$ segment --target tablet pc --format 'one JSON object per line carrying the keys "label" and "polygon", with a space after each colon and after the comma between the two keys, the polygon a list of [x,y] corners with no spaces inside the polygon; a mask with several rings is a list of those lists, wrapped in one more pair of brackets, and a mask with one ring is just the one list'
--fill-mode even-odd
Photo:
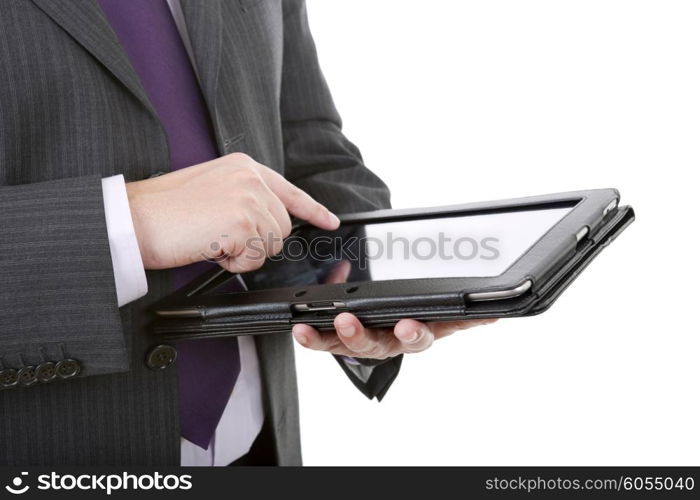
{"label": "tablet pc", "polygon": [[403,318],[431,321],[532,315],[545,311],[582,270],[606,246],[635,219],[632,207],[619,205],[619,192],[613,188],[451,206],[402,210],[384,210],[340,216],[341,226],[337,231],[325,231],[306,225],[297,226],[284,244],[283,251],[254,272],[241,275],[249,291],[228,293],[220,291],[228,280],[241,278],[219,269],[208,274],[156,305],[153,330],[171,339],[288,332],[295,323],[306,323],[323,330],[332,328],[333,317],[344,310],[354,313],[368,327],[390,326]]}

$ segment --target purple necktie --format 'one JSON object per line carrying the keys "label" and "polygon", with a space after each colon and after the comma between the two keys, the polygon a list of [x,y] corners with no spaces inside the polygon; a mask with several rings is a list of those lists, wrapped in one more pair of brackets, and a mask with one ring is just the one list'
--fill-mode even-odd
{"label": "purple necktie", "polygon": [[[169,146],[171,171],[210,160],[218,157],[210,121],[196,76],[166,0],[98,0],[141,81],[166,132]],[[177,367],[180,401],[181,435],[204,450],[208,447],[231,394],[240,370],[240,357],[237,339],[205,339],[179,342]],[[205,262],[178,269],[172,276],[177,289],[211,267],[210,263]]]}

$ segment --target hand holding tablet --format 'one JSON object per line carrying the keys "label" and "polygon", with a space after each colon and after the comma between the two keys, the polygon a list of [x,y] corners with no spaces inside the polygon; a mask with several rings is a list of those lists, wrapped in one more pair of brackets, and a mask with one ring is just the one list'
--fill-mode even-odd
{"label": "hand holding tablet", "polygon": [[[405,353],[415,353],[423,351],[430,347],[434,341],[448,336],[455,332],[498,321],[494,319],[448,321],[423,323],[410,319],[402,319],[392,328],[365,328],[357,317],[350,313],[344,312],[336,316],[333,323],[334,332],[321,332],[310,326],[302,323],[295,324],[292,331],[295,338],[301,345],[309,349],[328,352],[335,355],[357,358],[386,359]],[[346,284],[352,268],[349,260],[340,260],[329,273],[323,284]]]}

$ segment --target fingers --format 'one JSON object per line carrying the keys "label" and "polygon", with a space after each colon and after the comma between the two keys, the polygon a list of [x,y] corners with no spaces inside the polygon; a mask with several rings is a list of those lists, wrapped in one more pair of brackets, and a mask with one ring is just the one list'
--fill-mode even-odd
{"label": "fingers", "polygon": [[404,352],[420,352],[430,347],[435,339],[435,335],[429,326],[423,323],[409,319],[403,319],[398,322],[394,328],[394,336],[400,343]]}
{"label": "fingers", "polygon": [[289,182],[276,172],[268,168],[261,165],[259,169],[260,174],[273,192],[281,201],[284,205],[289,213],[318,227],[329,230],[337,229],[339,222],[338,218],[333,214],[324,206],[316,201],[306,193]]}
{"label": "fingers", "polygon": [[251,240],[251,251],[262,255],[263,258],[278,254],[282,249],[282,234],[278,223],[274,217],[266,210],[265,214],[259,219],[257,229],[259,235],[261,235],[261,241],[257,242]]}
{"label": "fingers", "polygon": [[391,334],[391,330],[377,330],[365,329],[355,317],[348,313],[343,313],[341,318],[335,320],[336,332],[330,333],[321,333],[309,325],[298,324],[293,327],[292,333],[296,340],[303,346],[313,350],[324,351],[337,355],[360,358],[384,359],[399,354],[399,344]]}
{"label": "fingers", "polygon": [[395,340],[391,335],[387,335],[388,332],[380,329],[366,329],[356,317],[349,313],[341,313],[334,319],[334,326],[340,340],[351,353],[355,357],[379,359],[383,359],[394,355],[397,347]]}
{"label": "fingers", "polygon": [[[218,263],[228,271],[232,273],[246,273],[258,269],[264,264],[266,257],[265,249],[260,245],[264,239],[256,230],[246,232],[249,236],[244,243],[237,244],[235,239],[230,247],[226,249],[226,258]],[[256,241],[257,244],[251,242]]]}
{"label": "fingers", "polygon": [[286,238],[290,235],[292,227],[291,221],[288,213],[284,205],[274,193],[270,192],[270,196],[267,202],[267,209],[275,219],[280,229],[282,238]]}
{"label": "fingers", "polygon": [[443,338],[456,332],[483,325],[487,325],[496,322],[497,318],[485,318],[483,319],[465,320],[459,321],[437,322],[432,322],[428,324],[437,339]]}
{"label": "fingers", "polygon": [[398,322],[393,329],[368,329],[363,326],[357,317],[349,313],[342,313],[334,319],[335,333],[321,333],[309,325],[298,324],[293,327],[293,335],[301,345],[310,349],[329,352],[333,354],[359,358],[385,359],[404,353],[414,353],[426,350],[438,339],[457,331],[492,323],[497,319],[485,319],[444,322],[423,323],[412,319],[404,319]]}
{"label": "fingers", "polygon": [[353,355],[342,343],[335,332],[331,333],[321,333],[311,326],[304,324],[298,324],[293,327],[292,332],[295,339],[303,346],[312,350],[323,351],[338,355],[352,356]]}
{"label": "fingers", "polygon": [[231,231],[244,248],[242,252],[232,256],[225,267],[232,272],[245,272],[255,270],[264,265],[266,258],[277,254],[283,249],[283,239],[288,235],[291,228],[291,223],[288,215],[282,203],[264,183],[258,175],[259,184],[255,184],[258,190],[256,195],[249,193],[246,205],[248,211],[247,215],[233,227]]}

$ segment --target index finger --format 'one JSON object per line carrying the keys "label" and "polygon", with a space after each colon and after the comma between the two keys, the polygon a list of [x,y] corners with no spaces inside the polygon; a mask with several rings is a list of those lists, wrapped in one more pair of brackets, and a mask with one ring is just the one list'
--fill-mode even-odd
{"label": "index finger", "polygon": [[339,219],[323,205],[315,200],[305,192],[292,184],[279,174],[266,167],[261,166],[260,173],[263,179],[276,196],[282,201],[289,213],[318,227],[323,229],[332,230],[337,229],[340,223]]}

